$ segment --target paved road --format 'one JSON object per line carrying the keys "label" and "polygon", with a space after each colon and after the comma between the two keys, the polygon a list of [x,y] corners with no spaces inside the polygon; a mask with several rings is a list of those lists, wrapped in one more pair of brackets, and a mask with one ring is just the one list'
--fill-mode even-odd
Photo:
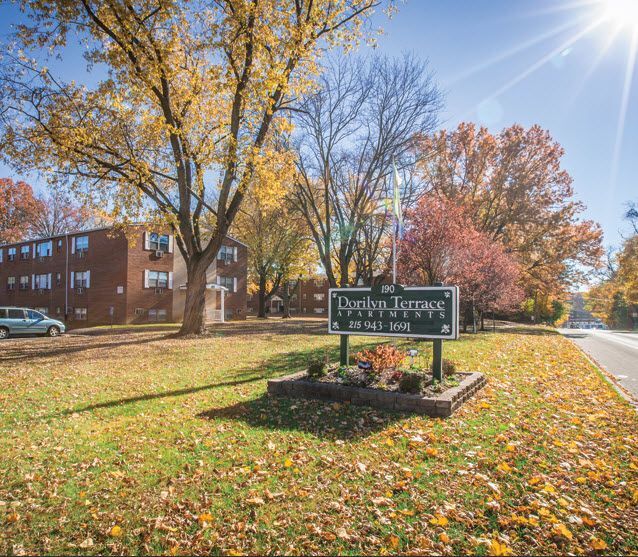
{"label": "paved road", "polygon": [[633,394],[638,400],[638,333],[614,331],[575,329],[560,329],[560,333],[571,339],[587,353],[616,377],[620,384]]}

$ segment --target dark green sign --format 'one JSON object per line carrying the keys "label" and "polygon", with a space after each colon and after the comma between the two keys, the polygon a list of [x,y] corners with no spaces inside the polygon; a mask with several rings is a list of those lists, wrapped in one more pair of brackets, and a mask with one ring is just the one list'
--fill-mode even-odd
{"label": "dark green sign", "polygon": [[337,288],[329,290],[329,333],[345,335],[363,335],[407,337],[454,340],[458,338],[458,288],[454,286],[432,287],[405,287],[395,284],[378,286],[371,288]]}

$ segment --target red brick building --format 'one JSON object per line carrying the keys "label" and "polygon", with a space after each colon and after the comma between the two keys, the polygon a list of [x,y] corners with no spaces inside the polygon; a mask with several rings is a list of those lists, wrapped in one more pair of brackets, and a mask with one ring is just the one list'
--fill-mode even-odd
{"label": "red brick building", "polygon": [[[289,288],[292,294],[290,300],[290,306],[291,314],[296,315],[304,315],[327,316],[328,312],[328,293],[330,286],[326,277],[319,277],[311,279],[301,279],[298,281],[291,281]],[[283,301],[281,289],[270,300],[267,305],[267,314],[276,315],[283,313]],[[251,314],[256,314],[258,310],[258,295],[255,293],[248,296],[248,309]]]}
{"label": "red brick building", "polygon": [[[182,318],[185,297],[186,275],[184,262],[175,245],[172,235],[157,231],[146,230],[144,226],[134,226],[124,231],[111,228],[103,228],[0,246],[0,305],[35,308],[51,317],[65,321],[70,328],[98,325],[178,321]],[[206,309],[208,321],[246,317],[247,247],[229,236],[224,242],[215,263],[210,267]]]}

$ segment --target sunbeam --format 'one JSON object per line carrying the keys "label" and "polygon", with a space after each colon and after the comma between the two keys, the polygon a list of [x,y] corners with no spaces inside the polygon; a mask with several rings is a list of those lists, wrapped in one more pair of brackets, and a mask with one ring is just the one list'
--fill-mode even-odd
{"label": "sunbeam", "polygon": [[485,61],[459,73],[446,82],[446,86],[451,86],[458,83],[479,72],[489,68],[500,62],[501,62],[544,41],[552,38],[567,30],[574,28],[582,24],[586,18],[582,18],[575,21],[569,21],[509,49]]}
{"label": "sunbeam", "polygon": [[475,108],[495,99],[519,83],[569,47],[596,28],[605,20],[601,18],[594,21],[574,35],[559,45],[559,46],[543,56],[526,69],[480,101],[476,106],[468,110],[461,115],[462,120],[477,109]]}
{"label": "sunbeam", "polygon": [[633,32],[630,48],[628,54],[621,100],[612,161],[610,184],[613,191],[616,184],[625,126],[625,121],[628,108],[638,47],[638,27]]}

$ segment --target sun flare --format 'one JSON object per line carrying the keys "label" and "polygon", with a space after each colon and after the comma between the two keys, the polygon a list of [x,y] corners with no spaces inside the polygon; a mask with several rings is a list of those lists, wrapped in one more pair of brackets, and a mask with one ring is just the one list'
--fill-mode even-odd
{"label": "sun flare", "polygon": [[629,29],[638,33],[638,0],[604,0],[603,18],[621,27]]}

